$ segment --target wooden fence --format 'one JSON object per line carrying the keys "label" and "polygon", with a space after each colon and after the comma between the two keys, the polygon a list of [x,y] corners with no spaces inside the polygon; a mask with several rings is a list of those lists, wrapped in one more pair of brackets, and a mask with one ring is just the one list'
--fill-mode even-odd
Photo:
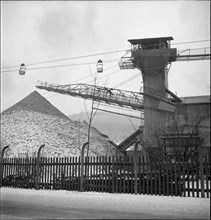
{"label": "wooden fence", "polygon": [[54,190],[65,190],[88,191],[119,193],[146,194],[151,195],[181,196],[194,197],[210,197],[210,162],[206,156],[201,164],[197,160],[185,161],[181,159],[174,163],[161,161],[156,163],[151,161],[143,156],[139,156],[137,159],[132,156],[122,157],[116,157],[85,157],[82,168],[81,157],[46,158],[3,158],[1,164],[1,186],[7,187],[39,189]]}

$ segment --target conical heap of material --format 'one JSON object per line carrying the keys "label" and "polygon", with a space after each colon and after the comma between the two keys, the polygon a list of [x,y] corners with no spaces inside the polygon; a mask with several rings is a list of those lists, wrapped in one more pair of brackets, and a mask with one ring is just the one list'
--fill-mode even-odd
{"label": "conical heap of material", "polygon": [[[87,140],[88,127],[87,123],[75,121],[71,120],[37,92],[34,91],[16,104],[1,113],[1,149],[7,145],[11,146],[5,152],[5,157],[17,157],[36,156],[38,150],[41,145],[46,144],[42,151],[42,156],[46,157],[63,156],[61,157],[77,156],[81,155],[81,150],[82,146]],[[116,149],[101,132],[95,129],[91,129],[91,135],[89,155],[92,156],[100,155],[98,156],[114,155],[117,153]]]}

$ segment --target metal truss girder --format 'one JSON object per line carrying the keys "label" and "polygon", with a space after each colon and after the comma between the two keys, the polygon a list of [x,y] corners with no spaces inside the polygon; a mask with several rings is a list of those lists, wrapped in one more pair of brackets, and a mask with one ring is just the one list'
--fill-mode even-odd
{"label": "metal truss girder", "polygon": [[196,55],[179,55],[176,57],[176,61],[189,61],[204,60],[210,60],[210,54],[200,54]]}
{"label": "metal truss girder", "polygon": [[144,106],[143,105],[143,93],[131,92],[132,91],[121,90],[110,88],[104,87],[85,84],[76,84],[62,85],[50,83],[46,82],[38,81],[36,87],[40,89],[45,89],[45,90],[73,96],[81,97],[81,98],[94,100],[100,102],[104,102],[108,104],[118,105],[124,107],[122,106],[127,107],[137,110],[143,110]]}

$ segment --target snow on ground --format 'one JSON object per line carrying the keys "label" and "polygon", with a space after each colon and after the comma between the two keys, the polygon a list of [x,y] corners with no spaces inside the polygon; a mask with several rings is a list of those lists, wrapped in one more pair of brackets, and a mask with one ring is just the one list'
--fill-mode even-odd
{"label": "snow on ground", "polygon": [[210,198],[197,198],[183,197],[163,196],[143,195],[121,194],[100,193],[94,192],[87,192],[65,191],[60,190],[58,191],[37,190],[27,189],[1,188],[1,197],[3,200],[30,203],[33,199],[33,204],[40,204],[63,207],[80,208],[100,210],[120,211],[124,212],[151,213],[158,216],[170,216],[173,218],[180,218],[180,219],[184,217],[190,219],[210,219]]}

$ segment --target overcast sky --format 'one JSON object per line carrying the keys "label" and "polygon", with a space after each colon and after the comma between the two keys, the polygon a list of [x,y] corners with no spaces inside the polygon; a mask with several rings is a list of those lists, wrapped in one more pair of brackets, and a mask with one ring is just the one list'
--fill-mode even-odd
{"label": "overcast sky", "polygon": [[[183,43],[193,41],[210,40],[210,1],[204,1],[35,1],[1,1],[1,69],[1,104],[1,112],[5,110],[35,90],[45,97],[61,111],[67,115],[84,111],[84,99],[38,90],[35,86],[38,80],[62,84],[77,83],[93,83],[92,73],[96,71],[96,62],[101,58],[104,62],[104,73],[99,76],[99,84],[109,87],[121,86],[116,88],[135,91],[139,92],[142,80],[141,75],[125,84],[119,84],[140,72],[136,70],[119,70],[118,61],[126,53],[117,51],[130,49],[129,39],[173,36],[172,46],[180,50],[192,48],[201,48],[211,46],[209,41],[194,43]],[[187,96],[210,95],[210,61],[192,61],[190,62],[173,62],[169,74],[169,89],[180,97]],[[91,56],[85,59],[72,59],[61,62],[47,63],[40,65],[35,63],[108,52],[116,51],[117,52],[105,55]],[[19,76],[18,70],[21,63],[25,63],[28,69],[25,76]],[[43,69],[39,67],[65,65],[79,63],[83,65],[47,68]],[[89,109],[90,101],[86,101]],[[4,68],[14,66],[14,68],[6,69]]]}

